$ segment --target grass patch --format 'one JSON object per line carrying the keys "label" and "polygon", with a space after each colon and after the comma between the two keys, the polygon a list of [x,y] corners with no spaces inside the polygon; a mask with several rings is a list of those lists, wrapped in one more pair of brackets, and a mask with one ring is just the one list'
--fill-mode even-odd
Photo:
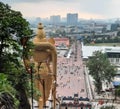
{"label": "grass patch", "polygon": [[97,43],[93,44],[85,44],[88,46],[116,46],[120,47],[120,43]]}

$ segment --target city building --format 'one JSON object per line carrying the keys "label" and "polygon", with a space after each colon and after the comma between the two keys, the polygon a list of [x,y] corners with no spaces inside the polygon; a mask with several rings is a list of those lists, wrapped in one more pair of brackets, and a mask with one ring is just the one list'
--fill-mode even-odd
{"label": "city building", "polygon": [[55,42],[55,46],[58,47],[59,47],[62,48],[60,47],[64,48],[68,48],[70,43],[69,40],[69,38],[54,38]]}
{"label": "city building", "polygon": [[105,51],[111,63],[112,64],[118,67],[120,67],[120,48],[113,48],[115,49],[111,48],[106,48]]}
{"label": "city building", "polygon": [[52,15],[54,16],[50,16],[50,20],[51,24],[56,25],[60,24],[61,20],[61,19],[60,15]]}
{"label": "city building", "polygon": [[[110,61],[110,63],[114,65],[114,67],[115,65],[117,69],[117,73],[115,77],[114,78],[113,83],[112,81],[112,86],[116,87],[120,85],[120,47],[113,47],[99,46],[84,46],[82,43],[82,48],[83,60],[85,60],[85,61],[90,57],[92,56],[93,52],[98,51],[102,51],[102,52],[107,54],[108,58]],[[106,87],[105,85],[104,87]]]}
{"label": "city building", "polygon": [[111,31],[117,31],[118,30],[119,24],[115,23],[113,24],[111,24]]}
{"label": "city building", "polygon": [[73,14],[69,13],[67,15],[67,24],[70,25],[76,25],[78,22],[78,14],[76,13]]}
{"label": "city building", "polygon": [[120,84],[120,48],[116,49],[109,49],[111,48],[105,50],[105,51],[109,59],[111,64],[115,65],[117,69],[117,73],[115,77],[114,76],[113,85],[114,87],[118,87]]}

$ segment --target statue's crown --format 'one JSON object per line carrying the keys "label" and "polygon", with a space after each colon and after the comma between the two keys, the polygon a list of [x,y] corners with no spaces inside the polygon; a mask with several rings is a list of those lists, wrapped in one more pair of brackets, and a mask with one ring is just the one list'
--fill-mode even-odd
{"label": "statue's crown", "polygon": [[43,27],[42,23],[40,23],[38,24],[37,37],[40,39],[46,38],[45,33],[43,29]]}

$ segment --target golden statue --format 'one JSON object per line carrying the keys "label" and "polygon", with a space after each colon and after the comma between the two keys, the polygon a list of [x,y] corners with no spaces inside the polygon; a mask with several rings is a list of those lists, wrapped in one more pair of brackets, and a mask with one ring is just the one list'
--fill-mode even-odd
{"label": "golden statue", "polygon": [[37,34],[33,40],[33,42],[35,46],[33,52],[33,60],[35,64],[35,75],[39,77],[36,81],[35,79],[35,84],[38,89],[39,89],[42,94],[41,97],[40,96],[38,103],[39,101],[39,109],[43,109],[43,108],[46,104],[46,102],[50,96],[51,95],[52,95],[53,105],[54,109],[56,108],[56,74],[57,70],[56,72],[57,64],[57,54],[55,46],[54,47],[55,42],[53,38],[47,39],[45,35],[45,32],[43,31],[43,27],[41,23],[39,23],[38,28]]}

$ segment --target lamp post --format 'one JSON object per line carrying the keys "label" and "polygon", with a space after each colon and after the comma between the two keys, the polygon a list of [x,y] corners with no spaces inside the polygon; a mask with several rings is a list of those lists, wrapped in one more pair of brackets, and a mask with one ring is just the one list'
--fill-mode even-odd
{"label": "lamp post", "polygon": [[24,55],[25,50],[27,42],[28,42],[29,38],[30,37],[22,37],[20,40],[21,44],[23,47],[23,61],[25,66],[25,70],[26,69],[29,74],[30,72],[31,82],[31,105],[32,109],[33,109],[33,70],[32,65],[28,67],[25,61],[26,57]]}
{"label": "lamp post", "polygon": [[31,74],[30,73],[31,77],[31,95],[32,99],[31,97],[31,103],[32,109],[33,109],[33,70],[32,66],[30,66],[30,70]]}

